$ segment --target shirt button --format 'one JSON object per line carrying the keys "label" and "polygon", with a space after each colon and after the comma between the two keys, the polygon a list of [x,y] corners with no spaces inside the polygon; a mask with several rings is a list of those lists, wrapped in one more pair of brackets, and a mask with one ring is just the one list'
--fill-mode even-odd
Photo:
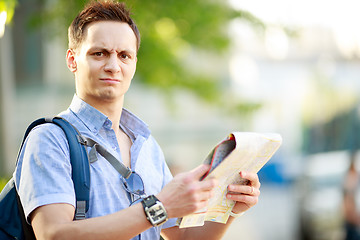
{"label": "shirt button", "polygon": [[110,120],[108,119],[107,118],[104,125],[106,126],[104,127],[111,128],[112,124]]}

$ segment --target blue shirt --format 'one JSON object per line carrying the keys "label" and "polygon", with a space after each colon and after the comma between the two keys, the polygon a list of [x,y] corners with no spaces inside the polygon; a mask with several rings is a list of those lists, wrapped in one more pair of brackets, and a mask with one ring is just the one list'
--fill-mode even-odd
{"label": "blue shirt", "polygon": [[[75,206],[75,195],[71,175],[71,168],[68,143],[62,130],[54,124],[49,123],[37,127],[31,131],[20,153],[17,167],[14,174],[16,183],[26,216],[38,207],[49,204],[58,203],[67,203]],[[131,152],[131,169],[140,175],[144,182],[146,195],[157,194],[171,180],[172,176],[167,166],[161,149],[151,134],[146,124],[127,110],[123,109],[119,126],[125,131],[132,141]],[[89,218],[106,215],[122,210],[130,205],[129,194],[124,190],[121,179],[121,175],[98,153],[98,161],[91,164],[90,169],[91,182],[89,208],[85,217]],[[107,116],[80,99],[75,95],[69,108],[58,115],[66,119],[76,127],[83,136],[91,138],[108,149],[114,156],[121,160],[121,155],[117,140],[110,121]],[[161,226],[151,228],[141,234],[141,239],[159,239],[161,228],[171,227],[175,225],[175,219],[171,219]]]}

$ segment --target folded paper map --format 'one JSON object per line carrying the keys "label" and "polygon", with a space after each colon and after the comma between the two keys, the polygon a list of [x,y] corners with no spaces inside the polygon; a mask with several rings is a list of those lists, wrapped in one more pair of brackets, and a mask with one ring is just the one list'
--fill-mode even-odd
{"label": "folded paper map", "polygon": [[211,165],[211,169],[204,175],[202,179],[214,177],[218,180],[218,185],[214,190],[214,196],[209,200],[207,208],[190,215],[184,217],[178,220],[179,227],[182,228],[200,226],[204,225],[204,221],[210,221],[222,223],[226,223],[229,217],[229,214],[235,204],[235,202],[226,198],[228,184],[246,184],[246,180],[240,178],[239,171],[253,172],[257,173],[266,163],[270,159],[280,146],[282,142],[282,137],[278,134],[272,133],[264,134],[248,132],[233,132],[226,139],[218,144],[211,152],[203,163]]}

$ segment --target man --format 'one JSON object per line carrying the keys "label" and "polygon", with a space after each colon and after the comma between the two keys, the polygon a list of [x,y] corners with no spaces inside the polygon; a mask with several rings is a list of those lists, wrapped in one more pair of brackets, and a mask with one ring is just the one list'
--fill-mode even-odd
{"label": "man", "polygon": [[357,167],[357,151],[350,151],[350,164],[345,176],[343,186],[343,213],[344,219],[345,235],[344,240],[353,240],[360,238],[359,228],[360,230],[360,219],[358,211],[357,200],[357,194],[360,176]]}
{"label": "man", "polygon": [[[212,190],[216,185],[216,179],[198,181],[210,167],[202,165],[189,172],[180,174],[173,179],[164,160],[163,154],[144,123],[128,111],[123,108],[124,98],[135,72],[140,41],[139,32],[124,4],[109,1],[90,3],[74,20],[69,29],[69,48],[66,57],[68,67],[75,77],[76,93],[68,110],[59,114],[74,125],[83,135],[96,141],[103,146],[141,177],[146,195],[150,197],[140,203],[132,202],[134,195],[127,192],[122,183],[122,177],[100,154],[97,161],[91,165],[90,207],[85,220],[74,221],[75,197],[72,182],[68,148],[65,136],[59,128],[52,124],[46,124],[36,128],[30,134],[21,152],[18,167],[16,171],[16,182],[27,219],[32,225],[37,239],[159,239],[160,232],[164,238],[175,239],[220,239],[235,217],[230,217],[228,224],[206,223],[204,227],[181,229],[174,225],[176,218],[190,214],[206,206],[208,200],[212,195]],[[237,201],[233,211],[234,216],[245,211],[257,203],[260,185],[257,175],[253,173],[240,173],[240,176],[249,180],[249,185],[230,185],[228,198]],[[149,213],[146,208],[152,201],[158,200],[160,211]],[[153,218],[151,214],[162,216],[166,212],[169,220]]]}

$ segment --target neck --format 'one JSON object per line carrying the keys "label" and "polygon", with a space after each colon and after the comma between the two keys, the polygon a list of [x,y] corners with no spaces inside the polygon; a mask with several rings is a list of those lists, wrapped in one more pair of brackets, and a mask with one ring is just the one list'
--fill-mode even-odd
{"label": "neck", "polygon": [[94,100],[88,99],[82,99],[90,105],[98,110],[102,113],[107,116],[112,123],[112,127],[116,133],[119,129],[119,124],[122,112],[122,111],[124,100],[123,96],[121,99],[115,100],[101,100],[99,101],[98,99]]}

